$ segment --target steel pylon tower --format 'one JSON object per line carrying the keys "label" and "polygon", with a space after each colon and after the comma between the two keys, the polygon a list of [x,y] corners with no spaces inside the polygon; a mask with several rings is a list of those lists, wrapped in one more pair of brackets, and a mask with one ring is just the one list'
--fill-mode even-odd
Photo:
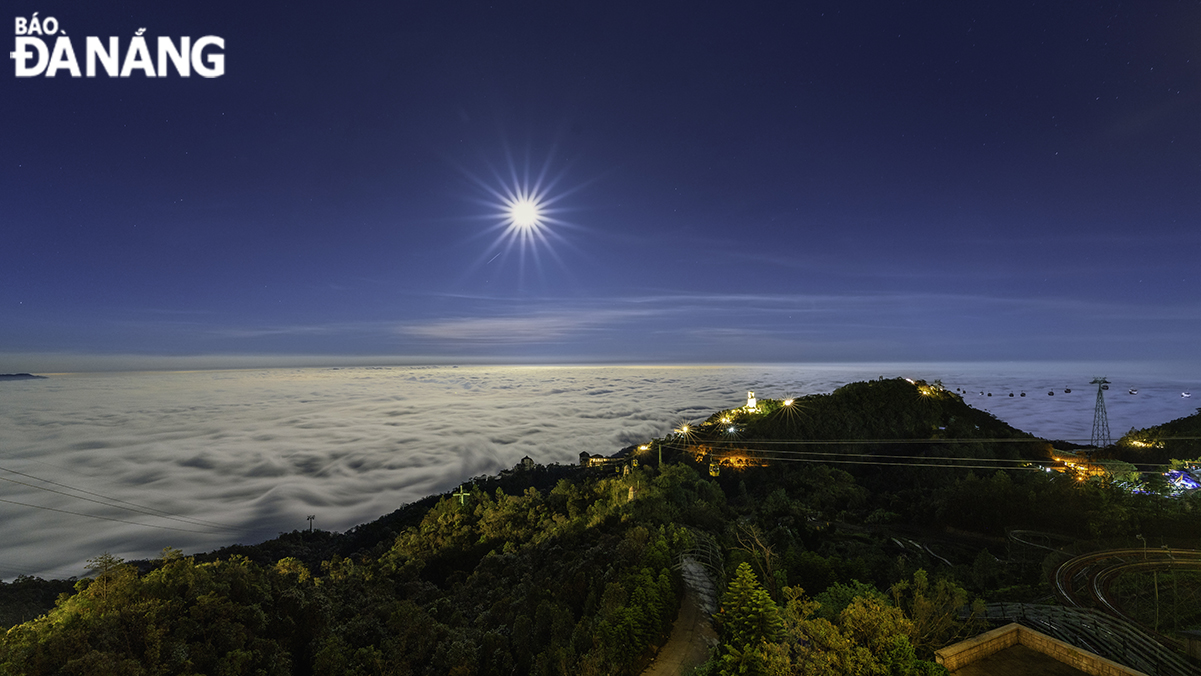
{"label": "steel pylon tower", "polygon": [[1097,385],[1097,393],[1091,441],[1091,445],[1095,448],[1100,448],[1112,445],[1106,410],[1103,395],[1103,391],[1109,382],[1105,377],[1098,377],[1089,382]]}

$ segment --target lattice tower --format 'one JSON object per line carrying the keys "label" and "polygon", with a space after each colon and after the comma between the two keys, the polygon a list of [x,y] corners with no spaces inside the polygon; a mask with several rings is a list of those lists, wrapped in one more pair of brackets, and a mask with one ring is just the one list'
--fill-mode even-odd
{"label": "lattice tower", "polygon": [[1105,387],[1109,382],[1105,377],[1098,377],[1089,382],[1097,385],[1097,393],[1091,441],[1091,445],[1096,448],[1102,448],[1112,444],[1103,394]]}

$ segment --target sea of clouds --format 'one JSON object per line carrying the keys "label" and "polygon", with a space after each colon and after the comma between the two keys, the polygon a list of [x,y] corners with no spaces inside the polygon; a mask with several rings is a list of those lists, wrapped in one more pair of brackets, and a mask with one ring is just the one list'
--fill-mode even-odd
{"label": "sea of clouds", "polygon": [[[83,574],[85,560],[105,551],[128,559],[153,557],[168,545],[197,553],[237,542],[253,543],[308,526],[307,515],[316,515],[316,528],[340,531],[371,520],[427,495],[449,491],[471,477],[515,466],[526,454],[539,463],[576,463],[581,452],[608,454],[666,433],[681,422],[706,418],[713,411],[745,404],[747,390],[772,398],[827,392],[850,381],[899,376],[941,381],[948,389],[965,391],[966,402],[1043,438],[1089,441],[1097,390],[1088,381],[1105,370],[1113,384],[1105,396],[1113,436],[1194,413],[1201,401],[1201,378],[1134,366],[877,364],[808,366],[450,367],[320,368],[217,371],[63,374],[44,380],[0,382],[0,579],[21,574],[60,577]],[[1195,385],[1198,400],[1179,396]]]}

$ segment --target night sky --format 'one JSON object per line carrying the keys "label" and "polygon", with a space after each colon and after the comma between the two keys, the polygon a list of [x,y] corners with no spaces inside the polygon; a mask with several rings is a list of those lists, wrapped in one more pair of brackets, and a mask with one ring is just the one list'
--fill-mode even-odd
{"label": "night sky", "polygon": [[[0,85],[0,371],[353,361],[722,362],[1089,360],[1180,362],[1198,366],[1201,189],[1201,2],[1086,2],[474,3],[397,3],[45,2],[9,4],[8,17],[53,16],[70,37],[82,69],[85,36],[119,36],[122,53],[140,27],[148,38],[223,37],[223,76],[111,77],[19,77],[9,57]],[[511,233],[502,197],[532,191],[541,198],[540,226]]]}

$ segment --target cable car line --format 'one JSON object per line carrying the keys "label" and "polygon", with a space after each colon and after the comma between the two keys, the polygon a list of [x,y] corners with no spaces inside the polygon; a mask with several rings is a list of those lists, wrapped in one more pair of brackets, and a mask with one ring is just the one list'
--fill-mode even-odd
{"label": "cable car line", "polygon": [[0,498],[0,502],[21,506],[67,514],[139,526],[184,532],[204,534],[212,534],[211,532],[194,530],[167,526],[148,524],[116,518],[61,509],[36,505]]}
{"label": "cable car line", "polygon": [[[0,477],[0,481],[5,481],[73,498],[145,515],[177,521],[191,525],[226,530],[242,530],[237,528],[197,519],[177,516],[165,511],[110,497],[94,492],[76,488],[7,468],[0,467],[0,471],[7,472],[64,488],[76,492],[98,497],[109,502],[84,497],[3,477]],[[111,502],[122,503],[132,507],[125,507]]]}
{"label": "cable car line", "polygon": [[[852,440],[842,439],[820,440],[805,439],[789,440],[751,439],[737,441],[737,443],[748,444],[758,443],[763,444],[822,445],[886,444],[945,444],[968,443],[1028,443],[1035,442],[1050,443],[1043,439],[1035,438],[933,438],[929,439],[866,439]],[[1201,439],[1197,436],[1185,437],[1159,437],[1155,441],[1196,440]],[[709,443],[735,443],[731,440],[718,439],[709,441]]]}
{"label": "cable car line", "polygon": [[800,458],[762,458],[760,459],[776,462],[800,462],[830,464],[850,464],[905,467],[922,467],[968,469],[1012,470],[1033,471],[1045,471],[1045,466],[1011,466],[1007,467],[997,466],[952,465],[929,463],[891,463],[876,461],[839,460]]}

